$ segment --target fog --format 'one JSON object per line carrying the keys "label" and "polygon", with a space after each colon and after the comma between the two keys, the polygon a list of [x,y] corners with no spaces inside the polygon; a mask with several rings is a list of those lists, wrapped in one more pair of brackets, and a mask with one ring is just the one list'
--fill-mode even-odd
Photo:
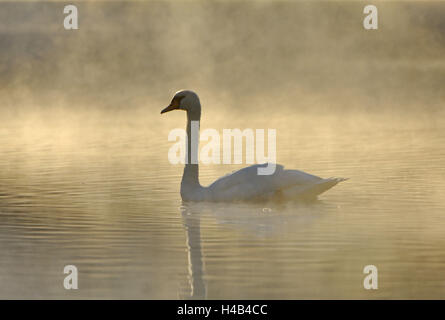
{"label": "fog", "polygon": [[374,2],[379,10],[379,29],[367,31],[362,27],[363,9],[367,2],[315,1],[288,2],[284,1],[163,1],[111,2],[84,1],[75,3],[79,11],[79,30],[63,30],[63,9],[65,2],[0,2],[0,98],[3,115],[23,116],[49,109],[124,110],[141,109],[158,113],[174,92],[182,88],[194,89],[201,97],[205,110],[272,114],[293,112],[304,113],[328,112],[340,115],[352,112],[380,113],[390,111],[428,115],[441,111],[445,95],[443,88],[445,77],[445,22],[445,2]]}

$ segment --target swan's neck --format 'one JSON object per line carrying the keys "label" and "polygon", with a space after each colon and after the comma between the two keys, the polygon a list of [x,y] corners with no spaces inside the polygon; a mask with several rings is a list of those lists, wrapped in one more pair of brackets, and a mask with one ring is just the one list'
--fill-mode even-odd
{"label": "swan's neck", "polygon": [[199,182],[198,150],[199,140],[199,128],[200,114],[194,114],[187,111],[187,138],[186,159],[186,163],[183,174],[181,185],[181,194],[183,199],[192,200],[197,193],[203,189]]}

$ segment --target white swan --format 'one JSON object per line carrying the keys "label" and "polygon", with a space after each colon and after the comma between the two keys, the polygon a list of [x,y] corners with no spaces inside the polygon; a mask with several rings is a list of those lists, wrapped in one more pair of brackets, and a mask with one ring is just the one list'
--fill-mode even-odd
{"label": "white swan", "polygon": [[[199,173],[198,164],[192,164],[191,159],[197,159],[197,148],[193,148],[196,153],[192,156],[191,152],[187,152],[187,157],[182,179],[180,192],[183,201],[216,201],[220,202],[272,200],[314,199],[320,194],[342,181],[347,180],[342,178],[331,178],[325,179],[297,170],[285,170],[283,166],[277,164],[275,172],[271,175],[257,175],[257,168],[268,164],[257,164],[239,170],[220,178],[207,187],[201,186],[199,182]],[[187,114],[187,151],[191,149],[191,121],[200,121],[201,113],[201,104],[197,94],[189,90],[182,90],[175,94],[169,106],[162,110],[161,114],[174,110],[185,110]]]}

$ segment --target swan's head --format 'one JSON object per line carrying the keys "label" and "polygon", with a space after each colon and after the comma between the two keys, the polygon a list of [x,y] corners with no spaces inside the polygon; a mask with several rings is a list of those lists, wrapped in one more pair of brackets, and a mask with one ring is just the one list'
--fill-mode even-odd
{"label": "swan's head", "polygon": [[201,108],[199,99],[198,95],[194,92],[189,90],[181,90],[176,93],[168,106],[161,111],[161,114],[174,110],[183,110],[187,111],[189,115],[195,115],[200,116]]}

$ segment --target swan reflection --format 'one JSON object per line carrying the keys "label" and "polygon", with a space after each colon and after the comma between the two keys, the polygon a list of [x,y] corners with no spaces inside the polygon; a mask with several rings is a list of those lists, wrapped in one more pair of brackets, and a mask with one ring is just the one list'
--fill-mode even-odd
{"label": "swan reflection", "polygon": [[268,204],[263,205],[243,203],[230,204],[224,203],[203,203],[183,202],[180,208],[186,237],[186,244],[188,259],[188,280],[187,289],[180,294],[181,299],[205,299],[207,295],[207,287],[203,248],[202,227],[206,228],[206,224],[215,223],[221,227],[231,228],[248,236],[259,238],[266,238],[289,232],[297,232],[309,226],[326,212],[323,208],[328,205],[320,201],[314,201],[309,203],[287,203],[283,205],[276,204],[272,205]]}
{"label": "swan reflection", "polygon": [[192,214],[192,210],[186,206],[181,207],[183,223],[186,234],[186,241],[188,260],[188,275],[189,289],[183,298],[196,299],[202,299],[206,298],[206,285],[204,281],[204,267],[203,262],[201,241],[200,218],[200,214]]}

